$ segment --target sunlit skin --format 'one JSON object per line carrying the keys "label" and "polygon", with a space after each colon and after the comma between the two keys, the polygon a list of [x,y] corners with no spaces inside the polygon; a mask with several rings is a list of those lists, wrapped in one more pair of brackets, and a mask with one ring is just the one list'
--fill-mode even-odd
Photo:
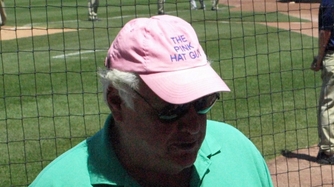
{"label": "sunlit skin", "polygon": [[311,65],[311,70],[316,71],[316,72],[322,69],[323,64],[322,63],[324,57],[326,52],[326,48],[327,44],[330,39],[331,35],[331,31],[327,30],[321,30],[319,31],[318,48],[318,55],[316,59]]}
{"label": "sunlit skin", "polygon": [[[112,131],[113,145],[120,161],[131,176],[137,180],[143,186],[189,186],[192,166],[196,159],[198,151],[204,139],[206,128],[206,115],[198,115],[192,106],[188,113],[176,121],[171,123],[166,123],[160,122],[154,109],[147,104],[144,100],[139,97],[134,98],[135,111],[127,107],[124,102],[120,99],[116,90],[110,88],[108,95],[108,103],[115,120],[115,125]],[[155,108],[161,109],[168,104],[162,100],[147,87],[144,83],[140,83],[138,92]]]}

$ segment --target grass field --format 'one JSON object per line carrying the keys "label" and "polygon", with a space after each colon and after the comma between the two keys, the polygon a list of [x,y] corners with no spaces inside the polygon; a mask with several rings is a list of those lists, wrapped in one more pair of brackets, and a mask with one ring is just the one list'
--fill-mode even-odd
{"label": "grass field", "polygon": [[[25,186],[33,180],[41,169],[57,156],[100,129],[109,110],[103,102],[96,72],[102,65],[109,46],[116,34],[127,21],[136,17],[146,17],[156,14],[156,1],[132,1],[128,0],[115,2],[100,1],[99,15],[101,22],[87,22],[87,1],[70,0],[53,2],[40,0],[33,1],[6,1],[8,20],[7,26],[43,29],[71,29],[70,32],[63,32],[56,34],[1,41],[0,52],[0,186]],[[229,123],[244,132],[258,147],[266,159],[270,159],[278,155],[282,149],[293,150],[310,146],[317,142],[316,121],[316,105],[320,80],[309,68],[316,43],[314,38],[280,29],[267,27],[259,22],[296,21],[305,21],[277,13],[249,12],[232,12],[229,7],[221,5],[220,11],[189,11],[189,1],[179,1],[176,3],[166,3],[166,13],[184,18],[193,25],[205,50],[215,69],[227,83],[232,91],[222,94],[222,98],[210,113],[209,118]]]}

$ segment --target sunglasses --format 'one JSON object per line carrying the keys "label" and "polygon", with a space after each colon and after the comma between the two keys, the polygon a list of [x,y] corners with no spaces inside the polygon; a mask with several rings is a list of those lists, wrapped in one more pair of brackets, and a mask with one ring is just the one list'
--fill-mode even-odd
{"label": "sunglasses", "polygon": [[169,122],[169,123],[177,120],[186,114],[189,110],[192,105],[197,113],[197,114],[201,114],[203,115],[207,113],[208,113],[215,103],[220,97],[219,98],[219,93],[214,93],[200,98],[192,102],[184,104],[170,104],[166,106],[162,109],[158,110],[151,105],[144,96],[143,96],[137,91],[133,89],[134,92],[148,104],[151,108],[155,110],[157,114],[160,121],[167,123]]}

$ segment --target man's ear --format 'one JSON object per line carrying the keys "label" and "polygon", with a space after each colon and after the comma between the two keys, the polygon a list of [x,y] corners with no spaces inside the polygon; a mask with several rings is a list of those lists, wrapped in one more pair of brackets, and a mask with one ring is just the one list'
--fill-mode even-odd
{"label": "man's ear", "polygon": [[114,120],[117,121],[121,121],[122,119],[122,108],[121,106],[123,102],[121,96],[120,98],[118,90],[114,88],[111,86],[109,86],[109,87],[106,94],[107,95],[106,99],[107,99],[108,106],[110,109],[113,115]]}

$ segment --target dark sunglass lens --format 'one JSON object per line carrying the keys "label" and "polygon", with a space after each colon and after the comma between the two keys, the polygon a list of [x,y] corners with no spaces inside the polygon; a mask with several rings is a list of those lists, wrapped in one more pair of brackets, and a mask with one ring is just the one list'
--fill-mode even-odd
{"label": "dark sunglass lens", "polygon": [[160,113],[159,114],[159,119],[163,122],[171,122],[175,121],[181,117],[189,111],[189,107],[193,105],[195,109],[198,114],[206,114],[212,107],[217,99],[219,99],[219,95],[216,93],[208,96],[203,97],[193,102],[187,104],[177,105],[169,105],[162,109]]}
{"label": "dark sunglass lens", "polygon": [[163,120],[169,120],[171,121],[177,119],[183,115],[188,111],[190,104],[185,104],[181,105],[170,105],[163,109],[159,114],[159,118]]}
{"label": "dark sunglass lens", "polygon": [[206,114],[213,106],[215,102],[219,97],[219,95],[215,93],[215,94],[210,95],[202,98],[196,101],[194,105],[195,105],[195,110],[196,108],[197,113],[202,114]]}

